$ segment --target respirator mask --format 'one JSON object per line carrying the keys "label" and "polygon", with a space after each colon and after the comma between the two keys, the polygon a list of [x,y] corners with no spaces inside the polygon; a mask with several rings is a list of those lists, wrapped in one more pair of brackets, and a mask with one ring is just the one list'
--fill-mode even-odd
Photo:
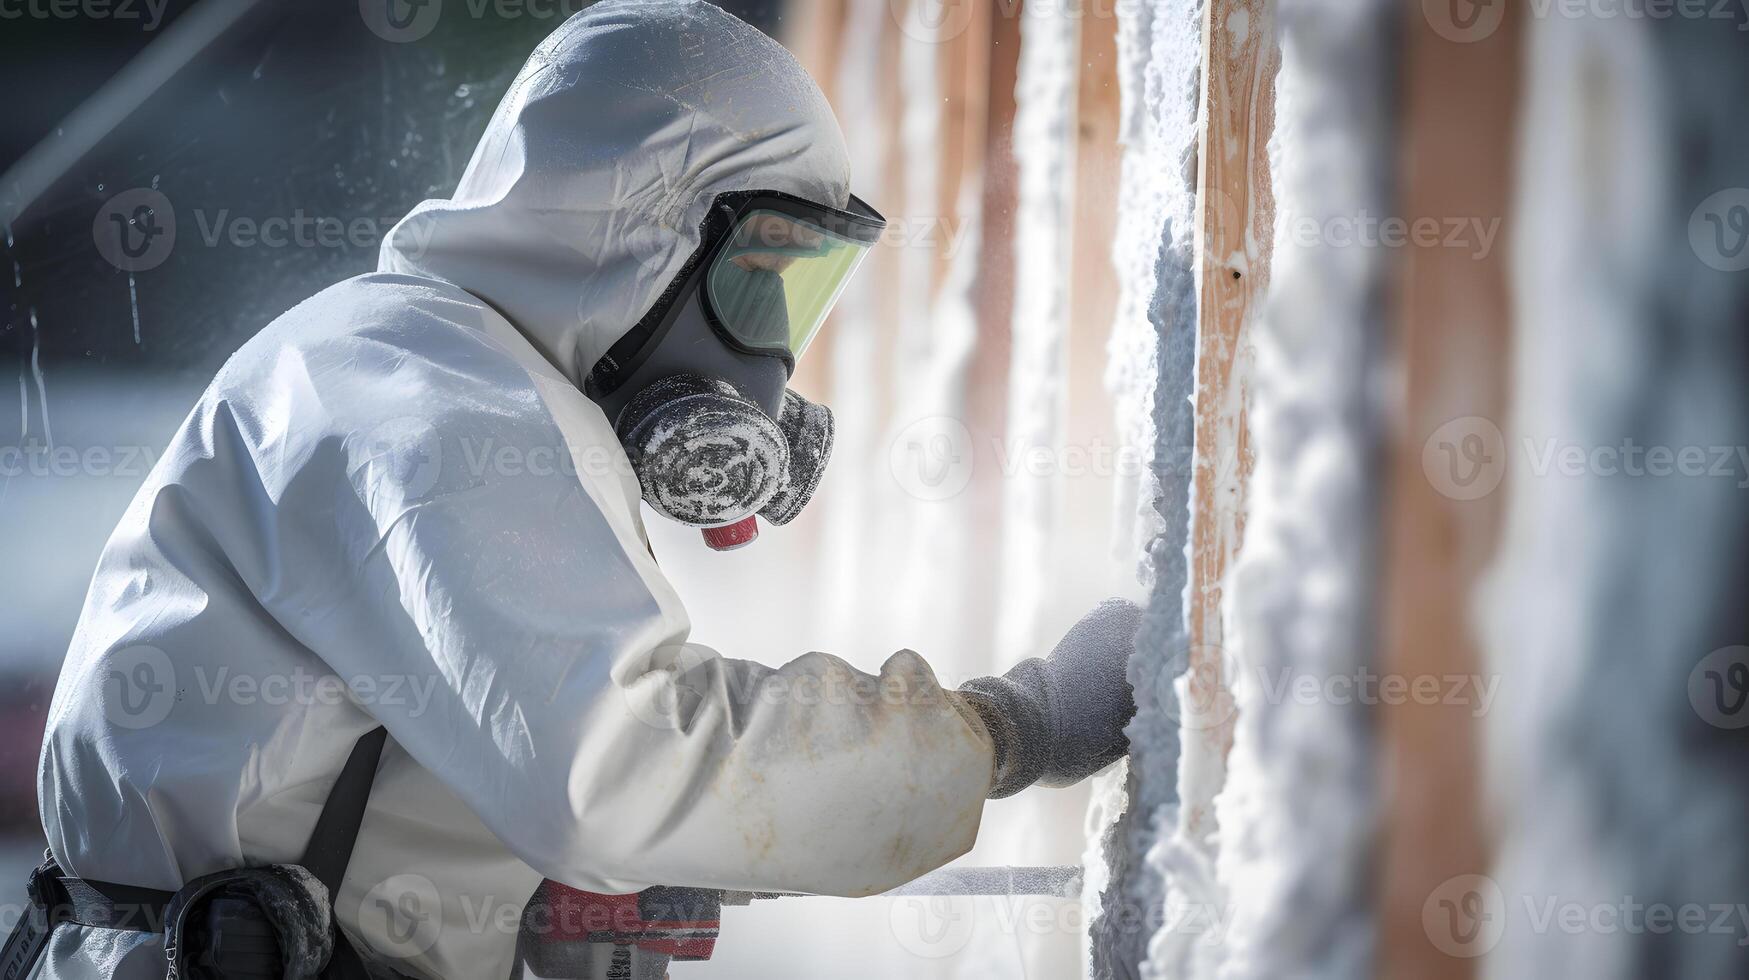
{"label": "respirator mask", "polygon": [[750,191],[718,196],[704,224],[702,244],[652,311],[610,349],[590,373],[584,390],[606,411],[639,479],[644,500],[665,517],[705,529],[706,542],[720,551],[743,545],[757,537],[757,515],[778,526],[793,520],[810,500],[823,475],[833,442],[831,412],[786,388],[796,362],[818,333],[850,280],[885,229],[885,219],[855,197],[848,212],[775,192]]}

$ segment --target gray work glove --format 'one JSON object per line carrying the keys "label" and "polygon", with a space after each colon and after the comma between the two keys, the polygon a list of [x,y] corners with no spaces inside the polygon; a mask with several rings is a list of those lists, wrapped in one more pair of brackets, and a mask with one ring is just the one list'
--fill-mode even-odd
{"label": "gray work glove", "polygon": [[1106,600],[1074,626],[1044,661],[1033,657],[1017,665],[1004,676],[974,679],[958,691],[983,721],[995,745],[995,779],[988,796],[993,800],[1010,796],[1035,783],[1058,788],[1080,782],[1124,755],[1129,745],[1122,731],[1136,710],[1126,674],[1142,611],[1127,600]]}

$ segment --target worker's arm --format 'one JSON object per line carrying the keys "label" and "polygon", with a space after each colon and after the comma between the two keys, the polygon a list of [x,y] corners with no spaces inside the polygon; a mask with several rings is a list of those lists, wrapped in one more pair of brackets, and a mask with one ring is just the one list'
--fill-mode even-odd
{"label": "worker's arm", "polygon": [[[890,888],[949,861],[972,847],[993,772],[992,744],[973,711],[940,687],[920,657],[899,653],[875,676],[856,672],[841,660],[813,653],[775,669],[687,645],[689,620],[643,543],[616,471],[584,457],[577,467],[553,467],[551,451],[568,443],[534,392],[481,353],[419,380],[432,386],[405,408],[423,411],[415,423],[349,426],[377,435],[346,446],[348,473],[365,512],[341,520],[372,522],[346,569],[349,609],[301,616],[301,632],[341,676],[404,675],[433,689],[429,703],[384,700],[368,707],[398,743],[460,796],[513,852],[544,876],[595,892],[627,892],[658,884],[862,895]],[[724,589],[757,588],[759,583],[723,581]],[[409,377],[392,390],[422,390]],[[600,445],[615,446],[601,421]]]}
{"label": "worker's arm", "polygon": [[408,615],[425,622],[423,649],[404,651],[410,664],[425,656],[445,681],[425,717],[382,718],[398,741],[462,795],[508,846],[544,876],[592,891],[627,892],[658,884],[857,895],[879,892],[941,865],[971,848],[992,776],[992,746],[977,720],[937,685],[927,665],[913,653],[898,654],[875,678],[835,658],[813,653],[776,670],[685,643],[687,623],[644,554],[624,549],[586,495],[531,487],[532,494],[482,508],[479,494],[424,506],[395,527],[386,547]]}

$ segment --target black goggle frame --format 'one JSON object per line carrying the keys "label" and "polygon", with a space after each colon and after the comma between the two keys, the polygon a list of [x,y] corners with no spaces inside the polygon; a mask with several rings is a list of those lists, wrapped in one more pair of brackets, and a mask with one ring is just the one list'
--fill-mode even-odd
{"label": "black goggle frame", "polygon": [[713,331],[731,348],[748,355],[781,357],[792,375],[795,367],[794,351],[752,348],[734,336],[715,310],[703,282],[717,257],[727,246],[744,217],[756,211],[773,211],[815,226],[835,236],[872,247],[878,243],[887,226],[886,218],[853,194],[848,210],[836,209],[779,191],[749,190],[722,193],[716,197],[701,226],[701,244],[650,311],[609,349],[593,368],[585,381],[585,392],[593,398],[608,397],[631,377],[678,317],[689,294],[698,290],[704,314]]}

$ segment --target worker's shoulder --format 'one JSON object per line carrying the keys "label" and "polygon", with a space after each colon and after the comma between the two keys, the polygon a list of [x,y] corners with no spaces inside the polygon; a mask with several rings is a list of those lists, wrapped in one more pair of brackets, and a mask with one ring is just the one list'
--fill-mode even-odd
{"label": "worker's shoulder", "polygon": [[312,351],[331,348],[359,350],[367,344],[400,349],[415,357],[442,355],[459,343],[463,349],[479,346],[486,336],[489,322],[502,318],[485,303],[459,287],[440,280],[395,273],[371,273],[342,281],[322,290],[278,317],[246,345],[259,347],[262,354],[285,350]]}
{"label": "worker's shoulder", "polygon": [[286,381],[295,376],[317,394],[344,387],[350,395],[361,396],[372,390],[386,396],[407,394],[410,390],[482,388],[508,393],[529,386],[527,374],[503,339],[515,335],[494,309],[461,288],[436,279],[392,273],[373,273],[351,278],[324,289],[274,320],[238,350],[215,379],[217,388],[256,388],[271,378]]}

